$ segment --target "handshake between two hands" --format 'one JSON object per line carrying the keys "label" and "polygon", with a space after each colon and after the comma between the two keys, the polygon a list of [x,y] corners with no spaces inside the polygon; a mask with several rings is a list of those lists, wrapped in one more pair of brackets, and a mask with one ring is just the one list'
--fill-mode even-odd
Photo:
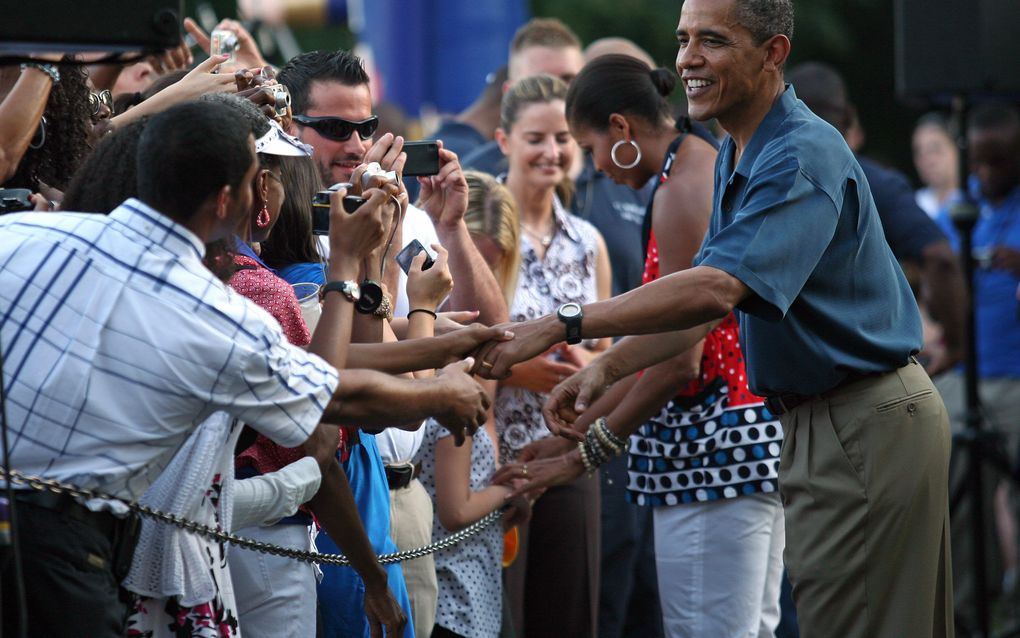
{"label": "handshake between two hands", "polygon": [[[562,324],[554,318],[541,318],[527,322],[503,324],[495,327],[473,326],[443,336],[451,341],[449,352],[455,356],[469,356],[464,362],[445,367],[444,374],[449,376],[452,367],[469,380],[471,374],[486,379],[502,380],[510,376],[512,366],[541,355],[563,338]],[[584,436],[571,427],[577,419],[607,388],[609,375],[597,359],[558,383],[551,391],[543,408],[543,414],[551,433],[569,440],[580,441]],[[471,434],[484,419],[468,429]],[[485,409],[489,406],[486,396]]]}

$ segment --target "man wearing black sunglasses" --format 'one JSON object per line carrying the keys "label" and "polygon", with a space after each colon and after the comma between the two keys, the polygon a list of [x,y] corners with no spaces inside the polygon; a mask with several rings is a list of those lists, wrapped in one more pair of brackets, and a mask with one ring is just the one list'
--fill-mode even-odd
{"label": "man wearing black sunglasses", "polygon": [[290,90],[294,115],[291,133],[314,148],[313,156],[319,168],[324,185],[349,181],[356,167],[362,163],[372,144],[378,125],[378,118],[373,115],[369,78],[358,58],[345,50],[306,53],[293,59],[281,70],[278,80]]}
{"label": "man wearing black sunglasses", "polygon": [[[369,80],[359,58],[343,50],[309,52],[296,57],[281,69],[277,79],[290,90],[294,115],[291,132],[314,148],[313,154],[325,185],[348,180],[362,162],[378,161],[384,170],[401,173],[405,156],[401,153],[403,140],[388,133],[375,138],[379,120],[373,116]],[[421,210],[408,205],[402,228],[404,245],[415,238],[427,245],[438,240],[449,252],[448,266],[457,284],[444,310],[476,310],[476,320],[490,325],[507,319],[507,310],[499,287],[472,240],[462,217],[467,207],[467,188],[456,155],[444,149],[440,150],[440,175],[421,179],[430,183],[423,193],[430,193]],[[401,550],[430,543],[433,516],[431,500],[416,478],[390,490],[392,520],[389,534]],[[401,564],[407,585],[416,634],[428,635],[433,628],[436,609],[436,575],[432,557],[423,557]],[[399,470],[406,471],[422,439],[421,434],[389,428],[375,438],[388,478]],[[407,311],[406,295],[400,295],[403,285],[396,284],[396,315],[403,317]]]}

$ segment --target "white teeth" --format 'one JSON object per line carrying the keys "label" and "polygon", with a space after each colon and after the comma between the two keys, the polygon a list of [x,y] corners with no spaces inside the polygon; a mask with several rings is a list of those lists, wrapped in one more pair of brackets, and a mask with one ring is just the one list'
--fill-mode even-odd
{"label": "white teeth", "polygon": [[698,79],[692,79],[687,81],[687,87],[694,89],[701,88],[709,86],[711,83],[710,81]]}

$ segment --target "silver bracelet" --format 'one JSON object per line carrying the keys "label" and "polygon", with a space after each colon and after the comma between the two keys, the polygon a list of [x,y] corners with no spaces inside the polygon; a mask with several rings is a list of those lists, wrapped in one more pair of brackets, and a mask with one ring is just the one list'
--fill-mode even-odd
{"label": "silver bracelet", "polygon": [[35,62],[27,62],[21,64],[20,67],[22,73],[28,68],[35,68],[49,75],[53,83],[56,84],[60,82],[60,73],[56,66],[52,64]]}

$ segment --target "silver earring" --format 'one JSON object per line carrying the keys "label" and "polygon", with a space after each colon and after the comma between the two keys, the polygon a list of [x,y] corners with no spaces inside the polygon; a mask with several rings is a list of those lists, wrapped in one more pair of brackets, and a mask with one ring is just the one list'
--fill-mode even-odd
{"label": "silver earring", "polygon": [[[625,169],[629,169],[633,168],[639,164],[642,158],[642,153],[640,147],[632,140],[620,140],[615,143],[611,149],[611,158],[613,162],[618,168]],[[625,144],[628,144],[632,146],[636,153],[636,157],[630,164],[624,164],[619,161],[617,157],[617,153],[620,147]]]}

